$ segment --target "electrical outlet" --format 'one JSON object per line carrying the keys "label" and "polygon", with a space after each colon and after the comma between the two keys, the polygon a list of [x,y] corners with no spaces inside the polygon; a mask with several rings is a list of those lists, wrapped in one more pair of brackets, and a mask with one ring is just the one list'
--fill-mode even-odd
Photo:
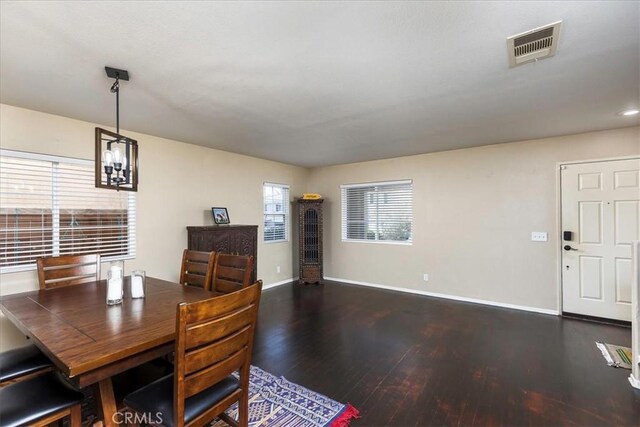
{"label": "electrical outlet", "polygon": [[546,232],[532,232],[531,235],[531,241],[535,241],[544,242],[548,241],[548,233]]}
{"label": "electrical outlet", "polygon": [[281,268],[280,266],[276,266],[276,273],[280,273],[281,272]]}
{"label": "electrical outlet", "polygon": [[425,281],[429,281],[429,275],[426,273],[424,273],[423,276],[423,280]]}

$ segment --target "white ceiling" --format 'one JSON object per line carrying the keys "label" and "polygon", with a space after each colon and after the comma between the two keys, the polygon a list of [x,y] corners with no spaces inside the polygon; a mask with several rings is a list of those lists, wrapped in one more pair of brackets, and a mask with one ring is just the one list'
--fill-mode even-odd
{"label": "white ceiling", "polygon": [[[303,166],[316,166],[360,161],[635,125],[639,118],[617,115],[623,109],[640,106],[640,2],[249,2],[4,2],[0,5],[0,99],[3,103],[113,126],[115,97],[108,91],[112,81],[105,76],[104,65],[128,69],[132,80],[121,84],[121,128]],[[507,63],[506,37],[559,20],[564,20],[557,56],[510,70]],[[141,155],[151,148],[141,140]]]}

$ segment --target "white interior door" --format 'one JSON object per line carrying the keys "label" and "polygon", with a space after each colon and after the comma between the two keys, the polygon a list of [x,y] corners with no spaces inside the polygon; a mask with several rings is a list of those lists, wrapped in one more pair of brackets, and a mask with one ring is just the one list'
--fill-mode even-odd
{"label": "white interior door", "polygon": [[[632,245],[632,241],[640,239],[640,159],[630,159],[565,165],[561,166],[562,228],[562,271],[563,311],[605,318],[631,321]],[[571,232],[573,236],[567,236],[565,232]]]}

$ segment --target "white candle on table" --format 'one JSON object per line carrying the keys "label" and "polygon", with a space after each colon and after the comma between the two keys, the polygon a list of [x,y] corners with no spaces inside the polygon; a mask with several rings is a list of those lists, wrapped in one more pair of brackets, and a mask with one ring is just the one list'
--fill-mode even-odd
{"label": "white candle on table", "polygon": [[144,297],[144,292],[142,278],[143,277],[135,275],[131,277],[131,294],[132,298],[139,298]]}
{"label": "white candle on table", "polygon": [[112,278],[108,280],[107,298],[110,301],[121,300],[122,298],[123,285],[122,284],[122,278],[116,277],[117,278]]}

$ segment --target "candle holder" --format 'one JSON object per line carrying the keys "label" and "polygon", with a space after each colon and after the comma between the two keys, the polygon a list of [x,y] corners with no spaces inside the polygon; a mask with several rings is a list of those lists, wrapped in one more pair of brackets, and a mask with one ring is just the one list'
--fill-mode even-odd
{"label": "candle holder", "polygon": [[111,266],[107,276],[107,292],[106,301],[107,305],[114,305],[121,304],[123,300],[123,275],[122,268],[118,266]]}
{"label": "candle holder", "polygon": [[132,271],[130,285],[131,289],[131,299],[143,298],[145,297],[146,289],[146,274],[144,270],[136,270]]}

